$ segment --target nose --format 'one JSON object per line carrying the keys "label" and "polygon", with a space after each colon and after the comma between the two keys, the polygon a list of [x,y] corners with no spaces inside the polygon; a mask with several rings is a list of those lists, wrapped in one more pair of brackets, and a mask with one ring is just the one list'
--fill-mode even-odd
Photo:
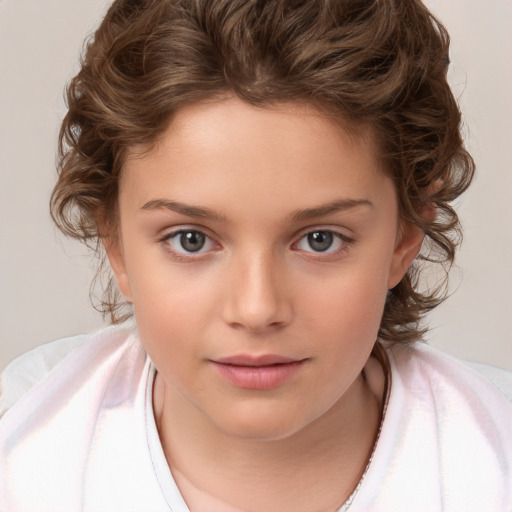
{"label": "nose", "polygon": [[271,255],[253,254],[245,257],[234,258],[230,267],[227,291],[223,307],[224,321],[233,327],[246,329],[252,332],[262,332],[283,327],[290,323],[293,314],[291,299],[286,289],[283,269],[276,263]]}

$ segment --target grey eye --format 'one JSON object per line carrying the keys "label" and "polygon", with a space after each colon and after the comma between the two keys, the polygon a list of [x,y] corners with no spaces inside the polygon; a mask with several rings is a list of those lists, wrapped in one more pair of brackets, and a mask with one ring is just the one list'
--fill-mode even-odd
{"label": "grey eye", "polygon": [[179,241],[181,246],[185,251],[190,252],[198,252],[204,247],[206,239],[205,235],[197,231],[184,231],[179,234]]}
{"label": "grey eye", "polygon": [[301,251],[312,253],[317,253],[333,254],[342,249],[350,243],[350,240],[340,233],[335,231],[318,229],[303,235],[296,245],[295,247]]}
{"label": "grey eye", "polygon": [[175,253],[184,256],[194,254],[201,254],[210,251],[215,248],[215,243],[204,233],[200,231],[192,229],[180,229],[165,237],[162,241]]}
{"label": "grey eye", "polygon": [[332,232],[326,231],[316,231],[308,234],[307,237],[307,241],[310,248],[317,252],[323,252],[328,250],[332,246],[334,237]]}

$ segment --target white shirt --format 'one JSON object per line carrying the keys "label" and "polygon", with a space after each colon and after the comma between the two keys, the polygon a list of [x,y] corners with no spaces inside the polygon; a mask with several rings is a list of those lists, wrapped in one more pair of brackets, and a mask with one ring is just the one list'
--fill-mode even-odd
{"label": "white shirt", "polygon": [[[125,325],[106,329],[91,335],[60,340],[32,351],[11,363],[2,376],[0,393],[0,512],[158,512],[162,511],[189,512],[172,477],[159,440],[152,409],[152,384],[155,371],[141,344],[134,326]],[[376,511],[409,512],[499,512],[512,511],[512,406],[498,389],[477,373],[424,343],[388,349],[391,371],[391,389],[381,432],[370,466],[350,507],[350,512]],[[498,385],[511,392],[512,374],[497,371]]]}

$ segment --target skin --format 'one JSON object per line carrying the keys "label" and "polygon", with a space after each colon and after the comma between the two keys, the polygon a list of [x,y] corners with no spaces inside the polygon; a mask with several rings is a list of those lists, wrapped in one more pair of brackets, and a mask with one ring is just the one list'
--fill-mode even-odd
{"label": "skin", "polygon": [[[284,104],[272,109],[258,109],[230,96],[225,100],[182,108],[154,148],[131,148],[120,181],[118,231],[105,243],[121,292],[133,305],[142,341],[157,370],[154,394],[154,410],[164,451],[175,478],[191,510],[313,511],[336,510],[350,494],[365,468],[375,440],[382,389],[371,389],[361,374],[375,342],[387,292],[398,283],[419,250],[423,234],[415,227],[399,223],[395,187],[382,169],[369,133],[351,134],[306,104]],[[221,376],[212,361],[241,354],[255,356],[273,354],[301,361],[298,371],[274,389],[242,389]],[[205,246],[195,253],[188,252],[182,247],[179,229],[205,233]],[[320,252],[307,235],[312,232],[334,233],[332,246]]]}

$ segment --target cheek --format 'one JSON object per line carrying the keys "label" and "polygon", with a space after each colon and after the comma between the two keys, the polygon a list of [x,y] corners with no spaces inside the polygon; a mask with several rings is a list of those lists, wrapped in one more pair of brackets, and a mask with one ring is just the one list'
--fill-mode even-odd
{"label": "cheek", "polygon": [[196,283],[189,281],[183,282],[177,279],[169,280],[168,286],[165,282],[154,283],[153,287],[150,282],[145,282],[143,288],[137,286],[134,296],[134,308],[137,319],[139,325],[152,326],[152,330],[159,332],[159,336],[168,337],[173,332],[177,335],[203,327],[212,308],[214,301],[204,286],[200,286]]}
{"label": "cheek", "polygon": [[323,318],[323,322],[326,328],[341,329],[347,334],[352,332],[356,335],[365,332],[376,333],[379,327],[387,293],[387,276],[386,265],[380,262],[364,264],[358,260],[357,264],[341,267],[318,285],[311,283],[308,287],[309,293],[303,296],[308,304],[302,306],[303,311],[311,311],[310,318]]}
{"label": "cheek", "polygon": [[324,301],[319,296],[310,305],[315,308],[309,310],[310,320],[315,323],[318,334],[318,338],[324,340],[319,345],[319,350],[324,350],[330,355],[326,361],[326,373],[330,373],[334,379],[339,378],[341,387],[355,378],[365,363],[376,341],[382,318],[387,292],[385,279],[379,275],[368,273],[358,274],[354,272],[340,279],[336,288],[324,296]]}
{"label": "cheek", "polygon": [[[156,364],[158,358],[185,353],[192,346],[197,338],[196,333],[205,329],[216,303],[216,299],[213,295],[213,291],[202,278],[197,276],[197,268],[193,273],[185,268],[177,268],[167,262],[160,263],[153,261],[151,265],[138,265],[130,277],[132,288],[134,310],[140,334],[146,349]],[[140,268],[149,269],[144,271]]]}
{"label": "cheek", "polygon": [[158,322],[170,321],[174,318],[182,318],[190,315],[197,309],[201,309],[202,305],[208,298],[208,283],[211,273],[207,265],[199,266],[195,264],[179,263],[171,261],[169,256],[157,245],[145,246],[143,241],[139,247],[133,246],[129,248],[127,262],[127,266],[135,311],[141,316],[149,317]]}
{"label": "cheek", "polygon": [[134,307],[135,316],[141,341],[151,360],[160,373],[164,375],[167,382],[173,382],[175,387],[182,388],[184,382],[192,388],[201,383],[194,382],[192,369],[196,367],[204,352],[198,332],[202,332],[202,319],[200,311],[205,309],[202,300],[204,296],[199,291],[194,291],[192,286],[181,288],[175,282],[173,288],[166,287],[138,289],[139,294],[135,296]]}

